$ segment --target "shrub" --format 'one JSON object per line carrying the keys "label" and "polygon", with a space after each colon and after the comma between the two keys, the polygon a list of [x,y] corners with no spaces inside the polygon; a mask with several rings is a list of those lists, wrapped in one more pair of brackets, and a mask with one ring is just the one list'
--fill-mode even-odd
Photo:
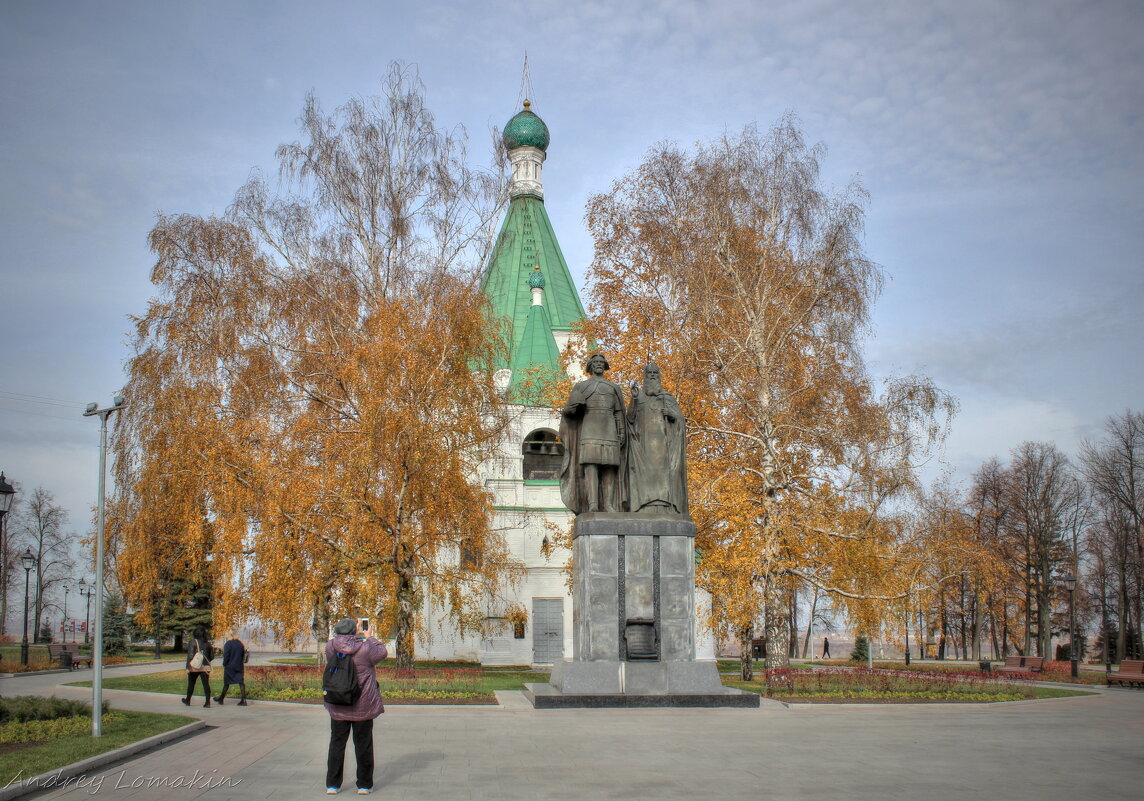
{"label": "shrub", "polygon": [[[62,717],[49,720],[30,720],[25,722],[9,723],[0,728],[0,744],[31,743],[88,733],[93,725],[89,714],[76,716]],[[104,722],[116,722],[124,718],[122,713],[114,712],[103,715]]]}
{"label": "shrub", "polygon": [[54,664],[43,658],[39,658],[35,659],[29,658],[29,663],[26,667],[17,659],[10,660],[0,659],[0,673],[11,673],[32,672],[52,669]]}
{"label": "shrub", "polygon": [[856,635],[855,645],[850,655],[851,661],[858,662],[867,662],[869,655],[869,642],[867,636],[863,633]]}
{"label": "shrub", "polygon": [[[91,716],[91,705],[85,702],[54,697],[32,696],[18,696],[16,697],[0,698],[0,724],[50,720],[78,716]],[[103,712],[109,711],[109,702],[103,701]]]}

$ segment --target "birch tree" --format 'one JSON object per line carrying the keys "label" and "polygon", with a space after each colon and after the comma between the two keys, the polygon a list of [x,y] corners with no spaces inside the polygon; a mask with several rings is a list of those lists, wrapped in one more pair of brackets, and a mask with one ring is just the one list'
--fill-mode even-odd
{"label": "birch tree", "polygon": [[[809,584],[839,600],[862,626],[873,625],[903,594],[904,522],[895,505],[915,484],[915,461],[938,438],[955,402],[924,377],[902,377],[876,390],[866,372],[862,352],[871,309],[883,281],[882,270],[868,258],[861,244],[866,196],[857,182],[832,195],[819,184],[820,147],[807,146],[795,120],[789,116],[765,133],[753,127],[686,150],[672,144],[657,145],[637,168],[588,203],[587,220],[596,248],[589,275],[592,317],[585,334],[607,352],[616,377],[635,381],[647,360],[658,362],[689,418],[689,484],[703,557],[697,576],[717,597],[718,624],[732,628],[746,645],[761,610],[765,621],[768,669],[787,665],[791,583]],[[742,673],[750,674],[749,656],[743,654]]]}
{"label": "birch tree", "polygon": [[[117,532],[124,592],[147,615],[165,570],[178,577],[208,567],[217,626],[256,617],[290,642],[311,628],[323,639],[331,616],[369,615],[381,631],[396,630],[398,663],[410,667],[424,593],[432,593],[460,632],[481,630],[485,600],[501,591],[517,571],[500,536],[490,528],[491,498],[471,480],[505,423],[491,372],[504,347],[475,282],[505,196],[500,172],[471,167],[462,132],[439,129],[424,102],[424,89],[412,70],[393,66],[380,97],[352,100],[328,116],[312,95],[303,106],[300,139],[278,148],[279,183],[254,173],[223,218],[162,215],[150,235],[157,297],[137,322],[126,409],[116,435],[117,479],[124,490]],[[460,549],[481,557],[461,566]]]}

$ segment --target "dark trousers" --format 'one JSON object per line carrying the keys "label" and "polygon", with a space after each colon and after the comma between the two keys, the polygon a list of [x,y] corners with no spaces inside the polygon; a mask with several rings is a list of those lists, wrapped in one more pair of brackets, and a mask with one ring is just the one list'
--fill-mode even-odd
{"label": "dark trousers", "polygon": [[331,720],[331,735],[328,756],[326,787],[340,787],[342,783],[345,750],[348,738],[352,729],[357,768],[356,779],[357,788],[373,789],[374,758],[373,743],[373,720],[349,721]]}
{"label": "dark trousers", "polygon": [[191,699],[194,691],[196,680],[201,678],[205,700],[209,703],[210,696],[209,673],[188,671],[188,681],[186,697],[188,701]]}

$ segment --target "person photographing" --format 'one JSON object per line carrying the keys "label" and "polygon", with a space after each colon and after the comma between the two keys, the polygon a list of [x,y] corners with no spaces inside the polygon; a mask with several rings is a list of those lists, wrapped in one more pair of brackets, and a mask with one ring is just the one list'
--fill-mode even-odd
{"label": "person photographing", "polygon": [[[327,642],[325,652],[327,666],[323,678],[324,705],[331,718],[331,734],[327,761],[326,792],[331,795],[339,792],[342,783],[346,744],[352,732],[357,767],[356,778],[357,794],[362,795],[372,792],[374,767],[373,720],[385,711],[376,679],[375,665],[387,657],[388,652],[384,643],[369,634],[368,621],[343,618],[334,627],[334,636]],[[354,691],[348,692],[344,682],[351,672],[356,683]]]}

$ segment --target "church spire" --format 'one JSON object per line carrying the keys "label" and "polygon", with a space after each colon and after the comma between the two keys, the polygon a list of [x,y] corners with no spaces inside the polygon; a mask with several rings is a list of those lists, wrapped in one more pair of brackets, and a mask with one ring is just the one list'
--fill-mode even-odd
{"label": "church spire", "polygon": [[548,129],[542,119],[531,111],[531,101],[526,98],[523,102],[523,109],[510,120],[503,131],[503,142],[508,150],[509,158],[512,168],[512,177],[510,183],[510,198],[514,198],[530,195],[543,200],[543,189],[541,177],[541,167],[546,157],[546,150],[550,141]]}

